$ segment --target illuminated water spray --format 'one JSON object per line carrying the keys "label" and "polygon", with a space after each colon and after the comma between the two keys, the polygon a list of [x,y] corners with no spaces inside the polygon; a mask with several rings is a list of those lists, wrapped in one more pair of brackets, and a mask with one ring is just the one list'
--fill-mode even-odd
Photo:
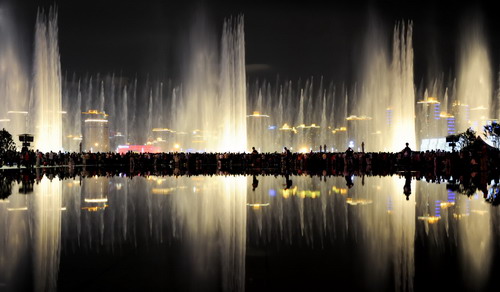
{"label": "illuminated water spray", "polygon": [[0,5],[0,12],[0,47],[0,129],[4,128],[12,134],[15,140],[17,140],[16,136],[26,132],[26,120],[29,90],[26,58],[22,51],[21,46],[19,46],[17,36],[19,35],[9,9],[4,5]]}
{"label": "illuminated water spray", "polygon": [[177,134],[181,150],[204,151],[246,151],[246,85],[243,17],[226,20],[224,24],[221,43],[220,54],[211,32],[208,28],[206,23],[201,16],[190,35],[188,59],[184,80],[182,96],[175,107],[176,111],[175,128],[181,130]]}
{"label": "illuminated water spray", "polygon": [[366,145],[365,151],[376,151],[380,150],[391,151],[398,151],[403,148],[406,141],[411,145],[415,145],[415,93],[413,77],[413,70],[412,23],[400,23],[394,27],[392,46],[392,60],[385,46],[385,39],[378,29],[372,29],[367,38],[365,53],[362,88],[361,88],[359,105],[352,109],[353,114],[348,117],[348,122],[351,136],[356,140],[357,144],[361,144],[361,141],[370,141]]}
{"label": "illuminated water spray", "polygon": [[54,10],[50,10],[48,17],[42,12],[38,12],[35,31],[35,44],[33,70],[33,83],[31,101],[30,106],[34,116],[33,124],[35,135],[35,148],[44,151],[59,151],[62,147],[62,100],[61,77],[61,69],[58,42],[57,14]]}
{"label": "illuminated water spray", "polygon": [[482,125],[485,125],[490,116],[492,92],[492,75],[490,65],[490,59],[482,26],[479,21],[474,21],[466,30],[462,39],[460,48],[459,69],[457,89],[457,100],[454,105],[454,110],[457,115],[457,128],[458,132],[462,132],[471,127],[477,131],[482,132]]}

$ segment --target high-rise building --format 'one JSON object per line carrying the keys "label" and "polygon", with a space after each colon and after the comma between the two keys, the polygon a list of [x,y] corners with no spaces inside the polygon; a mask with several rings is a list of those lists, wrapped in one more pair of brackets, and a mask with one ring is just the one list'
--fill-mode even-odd
{"label": "high-rise building", "polygon": [[110,151],[109,129],[107,115],[105,112],[100,112],[96,110],[88,110],[87,112],[83,112],[82,115],[84,124],[83,129],[82,151],[99,152],[106,152]]}

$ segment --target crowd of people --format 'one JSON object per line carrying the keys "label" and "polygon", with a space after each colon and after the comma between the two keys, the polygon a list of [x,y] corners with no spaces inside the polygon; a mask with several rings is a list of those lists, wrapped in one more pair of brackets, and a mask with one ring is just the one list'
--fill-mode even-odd
{"label": "crowd of people", "polygon": [[199,170],[205,168],[209,169],[242,171],[248,169],[285,169],[291,171],[304,171],[327,170],[335,172],[342,172],[347,169],[354,171],[362,170],[367,173],[377,175],[382,175],[402,170],[408,170],[450,174],[459,171],[497,171],[500,164],[500,152],[483,147],[481,148],[450,152],[438,151],[412,151],[407,144],[401,152],[356,152],[349,148],[344,152],[329,152],[325,151],[301,153],[291,151],[285,147],[283,152],[259,153],[254,147],[250,153],[198,153],[176,152],[154,153],[138,153],[130,152],[123,154],[112,152],[95,153],[87,152],[80,153],[72,152],[43,152],[31,150],[22,152],[8,151],[0,157],[0,166],[34,168],[43,167],[68,167],[83,166],[144,168],[142,169],[163,168]]}

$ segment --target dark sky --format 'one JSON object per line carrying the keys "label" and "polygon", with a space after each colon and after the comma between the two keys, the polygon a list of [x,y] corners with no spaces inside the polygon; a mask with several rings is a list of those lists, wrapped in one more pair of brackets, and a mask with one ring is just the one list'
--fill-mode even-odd
{"label": "dark sky", "polygon": [[27,43],[32,39],[32,33],[37,8],[57,4],[59,15],[59,40],[62,66],[64,71],[85,74],[120,72],[125,75],[144,74],[161,75],[171,77],[179,72],[179,57],[180,43],[188,32],[196,10],[203,6],[219,34],[224,18],[241,14],[245,16],[246,64],[265,64],[267,69],[249,72],[249,77],[272,76],[278,74],[283,78],[295,79],[300,77],[321,76],[338,82],[342,80],[350,81],[358,69],[361,47],[370,15],[376,17],[385,28],[386,33],[390,35],[395,23],[402,20],[412,20],[414,24],[414,39],[416,79],[425,77],[434,71],[453,71],[460,31],[465,19],[476,13],[483,19],[494,63],[493,68],[497,72],[498,41],[495,33],[500,23],[493,3],[485,1],[459,5],[457,1],[395,1],[325,1],[313,0],[296,2],[270,0],[236,1],[181,1],[157,0],[132,1],[98,0],[28,1],[18,0],[13,2],[16,9],[16,20],[25,32]]}

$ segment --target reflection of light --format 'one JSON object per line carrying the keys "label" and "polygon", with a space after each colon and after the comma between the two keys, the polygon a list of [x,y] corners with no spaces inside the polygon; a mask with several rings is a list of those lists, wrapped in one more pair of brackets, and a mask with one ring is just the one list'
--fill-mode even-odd
{"label": "reflection of light", "polygon": [[358,121],[365,120],[372,120],[372,117],[366,116],[360,116],[352,115],[348,117],[347,116],[346,120],[360,120]]}
{"label": "reflection of light", "polygon": [[455,213],[453,215],[455,219],[461,219],[461,218],[469,216],[468,214],[463,213],[459,214]]}
{"label": "reflection of light", "polygon": [[155,132],[170,132],[174,133],[176,131],[166,128],[153,128],[152,131]]}
{"label": "reflection of light", "polygon": [[252,204],[247,204],[247,206],[251,207],[255,210],[257,210],[261,208],[262,207],[267,207],[271,204],[267,203],[254,203]]}
{"label": "reflection of light", "polygon": [[174,188],[152,188],[151,193],[152,191],[152,194],[166,195],[172,193],[174,190]]}
{"label": "reflection of light", "polygon": [[441,208],[444,209],[455,205],[455,203],[453,202],[441,202],[440,205]]}
{"label": "reflection of light", "polygon": [[349,143],[348,147],[349,147],[353,148],[354,146],[354,141],[349,141]]}
{"label": "reflection of light", "polygon": [[84,201],[87,203],[103,203],[108,202],[108,199],[107,198],[103,198],[89,199],[85,198]]}
{"label": "reflection of light", "polygon": [[101,119],[87,119],[86,118],[85,123],[90,122],[103,123],[107,123],[108,121],[109,120]]}
{"label": "reflection of light", "polygon": [[437,216],[419,216],[418,219],[419,220],[428,222],[429,224],[433,224],[439,221],[441,218]]}
{"label": "reflection of light", "polygon": [[26,111],[9,111],[6,113],[11,114],[28,114],[28,112]]}
{"label": "reflection of light", "polygon": [[338,194],[345,195],[347,194],[347,189],[345,188],[338,188],[335,186],[333,186],[332,189],[333,192]]}
{"label": "reflection of light", "polygon": [[349,205],[366,205],[371,204],[374,202],[371,200],[363,199],[359,199],[347,198],[346,201]]}
{"label": "reflection of light", "polygon": [[10,122],[10,119],[0,119],[0,122]]}
{"label": "reflection of light", "polygon": [[104,210],[104,209],[109,206],[107,205],[103,205],[105,206],[101,206],[87,207],[83,207],[80,209],[85,210],[86,210],[90,212],[96,212],[100,210]]}
{"label": "reflection of light", "polygon": [[478,210],[474,209],[472,210],[471,211],[471,212],[476,214],[483,215],[487,214],[489,212],[484,210]]}
{"label": "reflection of light", "polygon": [[276,196],[276,191],[274,189],[270,189],[268,192],[269,196],[273,196],[272,197]]}
{"label": "reflection of light", "polygon": [[7,211],[27,211],[28,209],[28,207],[21,207],[17,208],[7,208]]}
{"label": "reflection of light", "polygon": [[299,195],[301,198],[306,198],[306,197],[314,199],[320,196],[320,191],[301,191],[300,190]]}
{"label": "reflection of light", "polygon": [[283,198],[287,198],[292,195],[295,195],[297,190],[297,186],[293,186],[295,187],[291,189],[286,189],[282,190],[282,194]]}

